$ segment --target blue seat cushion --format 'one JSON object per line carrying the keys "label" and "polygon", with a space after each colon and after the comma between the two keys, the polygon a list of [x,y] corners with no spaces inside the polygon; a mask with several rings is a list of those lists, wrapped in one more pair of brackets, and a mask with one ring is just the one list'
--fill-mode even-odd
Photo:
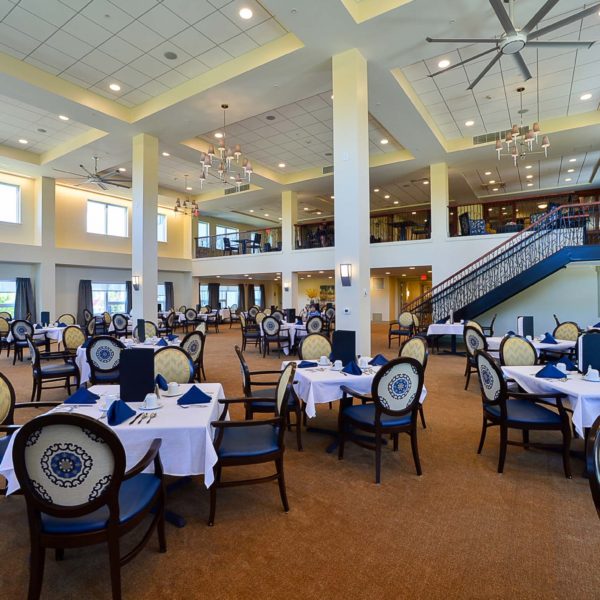
{"label": "blue seat cushion", "polygon": [[50,365],[44,366],[40,368],[42,375],[51,375],[55,376],[71,374],[74,374],[78,371],[75,365],[71,363],[62,363],[60,364]]}
{"label": "blue seat cushion", "polygon": [[1,438],[0,439],[0,463],[4,457],[4,455],[9,444],[10,438],[9,434]]}
{"label": "blue seat cushion", "polygon": [[388,333],[391,335],[410,335],[410,330],[406,330],[396,329],[394,330],[392,330]]}
{"label": "blue seat cushion", "polygon": [[[364,405],[354,405],[345,409],[343,413],[344,417],[349,418],[356,422],[367,425],[374,426],[375,424],[375,403],[369,403]],[[393,427],[409,425],[411,421],[411,413],[401,416],[397,416],[382,414],[381,419],[382,426],[387,427]]]}
{"label": "blue seat cushion", "polygon": [[95,371],[94,376],[94,380],[99,382],[106,381],[118,381],[120,375],[118,370],[114,370],[108,371],[103,372],[99,371]]}
{"label": "blue seat cushion", "polygon": [[[267,408],[274,411],[274,406],[276,395],[276,388],[266,388],[264,389],[255,389],[252,393],[252,397],[263,398],[268,398],[273,400],[267,401],[252,401],[252,406],[258,408]],[[296,398],[295,394],[290,394],[288,401],[288,406],[291,407],[295,406],[296,402]]]}
{"label": "blue seat cushion", "polygon": [[244,457],[257,456],[274,452],[279,451],[278,440],[278,428],[269,424],[244,427],[225,428],[221,444],[218,450],[218,454],[220,458]]}
{"label": "blue seat cushion", "polygon": [[[507,399],[507,416],[509,421],[520,423],[530,423],[538,425],[559,425],[561,422],[560,414],[527,400],[521,399]],[[496,417],[500,417],[500,405],[485,405],[484,410]]]}
{"label": "blue seat cushion", "polygon": [[[123,482],[119,492],[120,524],[125,523],[148,507],[160,487],[160,479],[153,474],[140,474]],[[87,533],[105,528],[109,514],[108,507],[103,507],[89,514],[77,518],[64,519],[42,514],[42,528],[45,533],[54,534],[68,534]]]}

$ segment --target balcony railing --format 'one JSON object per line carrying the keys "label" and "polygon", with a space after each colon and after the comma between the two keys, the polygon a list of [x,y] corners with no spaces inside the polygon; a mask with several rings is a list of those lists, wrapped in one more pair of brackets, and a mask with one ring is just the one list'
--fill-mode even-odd
{"label": "balcony railing", "polygon": [[308,224],[295,224],[295,249],[321,248],[332,247],[335,245],[334,230],[334,222],[327,222]]}
{"label": "balcony railing", "polygon": [[281,227],[273,227],[264,229],[217,235],[213,236],[195,237],[195,254],[196,258],[204,258],[238,254],[248,254],[277,251],[281,251]]}
{"label": "balcony railing", "polygon": [[430,209],[422,209],[392,213],[385,215],[371,215],[370,222],[370,243],[380,243],[424,239],[430,239]]}

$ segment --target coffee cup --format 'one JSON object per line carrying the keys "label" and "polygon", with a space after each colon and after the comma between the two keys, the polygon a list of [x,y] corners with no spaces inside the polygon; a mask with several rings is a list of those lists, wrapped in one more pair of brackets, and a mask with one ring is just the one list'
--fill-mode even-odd
{"label": "coffee cup", "polygon": [[362,356],[358,359],[358,364],[361,369],[366,368],[368,367],[369,363],[370,357],[366,357]]}
{"label": "coffee cup", "polygon": [[114,402],[120,399],[118,395],[110,394],[111,395],[106,395],[104,398],[104,407],[107,411],[109,409],[113,402]]}
{"label": "coffee cup", "polygon": [[179,384],[176,382],[169,382],[168,385],[167,394],[170,395],[175,395],[178,393],[179,389]]}
{"label": "coffee cup", "polygon": [[598,370],[594,369],[589,365],[588,370],[585,375],[585,379],[596,382],[596,381],[600,381],[600,374]]}
{"label": "coffee cup", "polygon": [[565,363],[559,362],[556,364],[556,368],[562,372],[565,373],[567,372],[567,367]]}
{"label": "coffee cup", "polygon": [[327,356],[323,355],[324,356],[321,356],[319,360],[319,364],[323,365],[327,365],[329,364],[329,360]]}
{"label": "coffee cup", "polygon": [[527,335],[525,336],[527,340],[532,341],[533,341],[533,339],[531,335]]}
{"label": "coffee cup", "polygon": [[157,408],[158,406],[158,398],[156,394],[152,393],[148,393],[145,397],[143,405],[144,405],[144,408],[149,409]]}
{"label": "coffee cup", "polygon": [[341,370],[343,367],[342,361],[340,360],[336,360],[333,365],[333,369],[336,370]]}

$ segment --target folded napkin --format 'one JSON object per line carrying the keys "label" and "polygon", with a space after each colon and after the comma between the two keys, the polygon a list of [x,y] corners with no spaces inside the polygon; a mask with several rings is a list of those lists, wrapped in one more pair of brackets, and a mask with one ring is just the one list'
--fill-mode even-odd
{"label": "folded napkin", "polygon": [[546,332],[544,337],[541,341],[541,343],[550,344],[556,344],[558,343],[554,337],[548,332]]}
{"label": "folded napkin", "polygon": [[98,394],[93,393],[83,386],[81,386],[70,397],[65,400],[64,404],[96,404],[96,402],[99,398]]}
{"label": "folded napkin", "polygon": [[436,324],[445,324],[448,320],[448,318],[443,318],[436,321]]}
{"label": "folded napkin", "polygon": [[167,337],[168,340],[171,341],[177,340],[179,337],[178,335],[174,334],[168,334]]}
{"label": "folded napkin", "polygon": [[558,369],[552,364],[548,364],[535,374],[536,377],[540,378],[563,379],[566,375]]}
{"label": "folded napkin", "polygon": [[377,354],[370,362],[369,360],[369,365],[376,366],[381,366],[385,365],[389,362],[387,358],[381,354]]}
{"label": "folded napkin", "polygon": [[569,357],[565,356],[553,364],[555,364],[556,365],[560,363],[564,364],[566,367],[567,371],[577,371],[577,368],[573,362]]}
{"label": "folded napkin", "polygon": [[362,375],[362,371],[355,361],[353,360],[348,363],[342,370],[342,372],[353,375]]}
{"label": "folded napkin", "polygon": [[161,390],[166,391],[168,390],[168,384],[165,378],[160,374],[158,374],[155,379],[155,382]]}
{"label": "folded napkin", "polygon": [[593,328],[600,328],[600,322],[596,323],[594,326],[593,324]]}
{"label": "folded napkin", "polygon": [[89,344],[92,339],[90,336],[89,338],[87,338],[81,346],[83,348],[87,348]]}
{"label": "folded napkin", "polygon": [[36,324],[35,327],[36,330],[43,329],[43,326],[40,324]]}
{"label": "folded napkin", "polygon": [[58,325],[58,327],[67,327],[67,324],[62,322],[59,322]]}
{"label": "folded napkin", "polygon": [[156,346],[162,346],[160,347],[168,346],[168,342],[165,339],[161,338],[156,344]]}
{"label": "folded napkin", "polygon": [[513,336],[517,334],[513,331],[513,330],[509,330],[506,335],[509,336]]}
{"label": "folded napkin", "polygon": [[177,403],[180,405],[202,404],[211,403],[211,397],[195,386],[193,387],[178,399]]}
{"label": "folded napkin", "polygon": [[297,368],[302,368],[317,367],[319,363],[315,362],[309,361],[304,360],[297,364]]}
{"label": "folded napkin", "polygon": [[302,317],[296,317],[296,324],[302,325],[303,324]]}
{"label": "folded napkin", "polygon": [[135,415],[136,413],[127,403],[122,400],[117,400],[111,404],[107,412],[107,423],[112,426],[118,425]]}

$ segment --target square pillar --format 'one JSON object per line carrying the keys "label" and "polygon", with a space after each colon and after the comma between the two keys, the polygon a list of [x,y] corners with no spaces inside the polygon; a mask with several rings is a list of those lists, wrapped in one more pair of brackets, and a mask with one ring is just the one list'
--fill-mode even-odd
{"label": "square pillar", "polygon": [[282,295],[282,308],[295,308],[297,311],[300,307],[298,305],[298,277],[297,273],[284,269],[281,273]]}
{"label": "square pillar", "polygon": [[[36,180],[35,187],[37,214],[37,232],[36,241],[41,245],[43,250],[35,288],[37,309],[39,314],[42,311],[49,311],[51,320],[60,315],[56,313],[56,268],[54,260],[55,248],[55,227],[56,193],[55,178],[41,177]],[[77,306],[73,306],[71,311],[75,311]]]}
{"label": "square pillar", "polygon": [[295,249],[295,227],[297,216],[297,193],[291,190],[286,190],[282,192],[282,232],[281,236],[282,242],[282,252],[290,252]]}
{"label": "square pillar", "polygon": [[430,165],[431,220],[431,239],[438,241],[446,240],[449,234],[449,192],[448,167],[446,163],[436,163]]}
{"label": "square pillar", "polygon": [[133,137],[132,173],[132,277],[140,277],[140,286],[138,290],[133,290],[132,306],[133,320],[142,319],[156,321],[157,314],[158,253],[157,230],[158,198],[158,138],[146,134],[139,134]]}
{"label": "square pillar", "polygon": [[[369,187],[368,87],[366,60],[356,48],[333,56],[333,98],[334,161],[335,261],[336,329],[356,331],[356,353],[368,356],[371,352],[371,304],[370,300]],[[351,265],[351,284],[343,287],[340,272],[341,265]]]}

